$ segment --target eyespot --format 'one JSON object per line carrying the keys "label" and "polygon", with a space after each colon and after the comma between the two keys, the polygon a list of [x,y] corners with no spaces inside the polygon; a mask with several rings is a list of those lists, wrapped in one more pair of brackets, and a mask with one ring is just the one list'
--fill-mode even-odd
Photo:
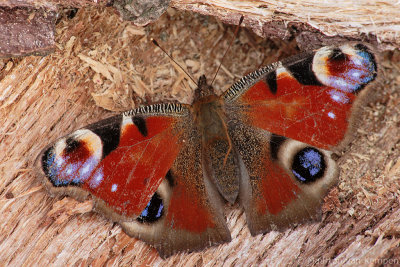
{"label": "eyespot", "polygon": [[310,147],[306,147],[301,150],[294,156],[292,166],[291,168],[292,172],[299,182],[307,184],[307,183],[311,183],[323,177],[326,169],[326,163],[323,154],[318,150],[314,148]]}
{"label": "eyespot", "polygon": [[369,51],[367,47],[361,44],[353,46],[351,45],[344,45],[338,48],[324,47],[318,50],[314,56],[313,63],[313,71],[318,79],[323,84],[334,88],[343,92],[351,93],[355,93],[359,91],[369,83],[374,80],[377,74],[377,69],[374,55]]}
{"label": "eyespot", "polygon": [[159,194],[156,192],[152,197],[151,199],[144,210],[142,211],[141,215],[136,218],[137,221],[141,223],[153,223],[157,221],[163,216],[164,210],[164,205],[162,200]]}
{"label": "eyespot", "polygon": [[101,159],[102,153],[102,143],[99,137],[91,131],[86,129],[76,131],[67,137],[60,139],[51,147],[44,152],[42,156],[42,165],[43,171],[53,185],[55,187],[73,185],[78,186],[85,182],[96,168]]}

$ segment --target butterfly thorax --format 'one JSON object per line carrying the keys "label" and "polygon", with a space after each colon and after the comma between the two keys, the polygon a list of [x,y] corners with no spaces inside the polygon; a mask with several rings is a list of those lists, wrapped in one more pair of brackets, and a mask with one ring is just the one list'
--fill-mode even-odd
{"label": "butterfly thorax", "polygon": [[198,87],[195,92],[195,98],[192,107],[196,125],[202,137],[202,159],[205,164],[206,175],[216,186],[221,195],[229,202],[234,203],[239,193],[239,179],[234,152],[232,148],[232,143],[227,130],[227,120],[223,106],[223,101],[219,96],[215,95],[211,86],[207,84],[205,76],[201,76],[199,80]]}
{"label": "butterfly thorax", "polygon": [[224,123],[223,104],[220,98],[213,92],[213,87],[207,84],[206,78],[203,74],[199,79],[198,83],[198,87],[195,91],[195,94],[193,102],[192,109],[194,116],[195,122],[198,127],[199,131],[201,131],[205,139],[211,139],[215,137],[220,135],[227,136],[227,134],[224,130]]}

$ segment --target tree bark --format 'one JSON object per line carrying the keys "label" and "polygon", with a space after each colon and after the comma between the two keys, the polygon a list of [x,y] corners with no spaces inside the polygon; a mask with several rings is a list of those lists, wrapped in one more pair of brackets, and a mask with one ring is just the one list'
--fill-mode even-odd
{"label": "tree bark", "polygon": [[[155,38],[196,79],[202,74],[213,78],[219,61],[232,37],[233,28],[224,25],[212,18],[171,9],[158,21],[146,28],[136,27],[119,19],[112,9],[91,7],[81,9],[73,19],[64,18],[56,25],[56,48],[53,54],[44,57],[34,56],[0,61],[0,152],[0,263],[11,266],[50,265],[132,265],[216,266],[227,265],[294,266],[298,265],[321,266],[380,266],[384,264],[400,264],[400,115],[400,55],[398,51],[385,53],[379,65],[386,78],[381,77],[374,90],[375,96],[363,109],[363,117],[355,139],[338,160],[341,169],[340,182],[330,193],[323,206],[324,214],[321,222],[300,225],[282,232],[273,232],[252,237],[248,230],[242,209],[238,204],[226,208],[227,223],[232,235],[232,242],[195,253],[185,253],[162,260],[153,248],[141,241],[127,236],[118,225],[91,211],[91,201],[80,203],[71,198],[51,197],[41,186],[42,177],[36,174],[33,164],[40,151],[49,143],[73,130],[115,114],[102,108],[117,111],[129,109],[143,103],[178,100],[190,104],[195,85],[186,79],[186,74],[170,62],[167,57],[151,44],[150,37]],[[224,61],[213,87],[220,93],[240,77],[264,65],[298,52],[295,41],[264,40],[243,27]]]}

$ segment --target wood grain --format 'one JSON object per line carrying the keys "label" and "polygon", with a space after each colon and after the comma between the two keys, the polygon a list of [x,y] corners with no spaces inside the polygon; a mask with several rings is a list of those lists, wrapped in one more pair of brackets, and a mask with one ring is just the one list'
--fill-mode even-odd
{"label": "wood grain", "polygon": [[[400,52],[385,53],[381,65],[385,77],[376,85],[376,97],[365,107],[361,124],[355,139],[338,160],[341,170],[340,183],[331,193],[324,206],[323,222],[301,225],[283,232],[271,232],[264,235],[250,236],[242,209],[237,204],[226,208],[227,223],[232,235],[232,242],[196,253],[176,255],[163,261],[151,247],[124,234],[119,226],[91,211],[91,202],[79,203],[70,198],[52,198],[41,187],[41,177],[37,177],[33,167],[33,162],[42,148],[55,139],[87,124],[115,114],[98,106],[113,110],[127,109],[143,103],[171,100],[190,103],[194,86],[150,41],[150,37],[156,38],[196,79],[201,73],[212,78],[217,65],[230,40],[233,29],[211,18],[170,9],[158,22],[145,28],[134,27],[129,23],[120,21],[112,9],[95,8],[91,7],[80,10],[72,21],[65,18],[57,25],[56,52],[45,57],[31,56],[22,59],[2,60],[0,78],[0,263],[12,266],[50,265],[133,266],[157,265],[164,266],[240,266],[244,265],[283,266],[309,265],[314,266],[379,266],[384,263],[399,263],[400,221],[400,126]],[[267,41],[242,28],[224,63],[215,83],[217,92],[221,92],[239,77],[261,66],[298,52],[295,42]],[[96,105],[92,95],[101,101]]]}
{"label": "wood grain", "polygon": [[184,10],[188,10],[214,16],[227,23],[236,24],[240,16],[245,16],[243,25],[251,29],[261,37],[271,37],[285,39],[296,38],[299,44],[305,49],[313,48],[341,40],[350,40],[367,41],[375,44],[381,49],[391,49],[400,47],[400,3],[392,0],[374,1],[370,0],[350,1],[343,1],[327,0],[323,1],[315,0],[283,0],[279,1],[261,0],[171,0],[172,6]]}

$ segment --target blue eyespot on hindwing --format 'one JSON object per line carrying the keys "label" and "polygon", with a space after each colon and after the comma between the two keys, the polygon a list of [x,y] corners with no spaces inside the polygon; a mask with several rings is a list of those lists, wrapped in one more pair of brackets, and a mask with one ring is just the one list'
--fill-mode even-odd
{"label": "blue eyespot on hindwing", "polygon": [[159,220],[163,215],[164,211],[164,207],[163,202],[159,194],[156,192],[154,194],[144,210],[142,212],[140,216],[136,218],[137,221],[141,223],[153,223]]}
{"label": "blue eyespot on hindwing", "polygon": [[318,150],[314,148],[310,147],[305,147],[296,154],[293,159],[292,168],[291,167],[292,172],[299,182],[307,184],[307,183],[311,183],[323,177],[326,169],[326,163],[323,154]]}

